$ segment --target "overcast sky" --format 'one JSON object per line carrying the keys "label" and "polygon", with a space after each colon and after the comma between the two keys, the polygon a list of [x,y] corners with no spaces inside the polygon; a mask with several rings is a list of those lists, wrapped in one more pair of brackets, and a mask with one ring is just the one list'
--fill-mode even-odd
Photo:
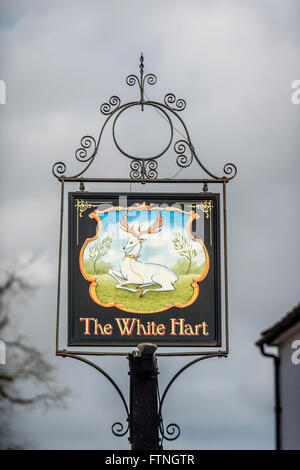
{"label": "overcast sky", "polygon": [[[55,333],[56,270],[58,252],[59,185],[50,171],[54,161],[65,161],[68,175],[83,169],[73,156],[82,136],[89,134],[97,137],[104,119],[99,105],[117,93],[123,102],[138,99],[138,90],[125,84],[126,75],[137,72],[141,50],[145,57],[145,72],[154,72],[158,78],[158,85],[146,89],[147,95],[160,102],[168,91],[186,99],[188,108],[181,114],[189,129],[193,144],[203,164],[215,174],[222,175],[224,163],[232,161],[238,166],[238,175],[228,186],[228,237],[230,326],[231,351],[228,359],[210,359],[186,371],[170,390],[164,411],[165,424],[177,422],[183,432],[177,441],[165,444],[165,448],[198,449],[273,449],[273,404],[272,361],[262,357],[254,344],[263,330],[277,321],[299,302],[299,193],[300,107],[291,102],[291,83],[300,77],[300,4],[298,0],[182,1],[104,0],[52,0],[46,3],[35,0],[0,0],[0,79],[5,81],[7,90],[6,105],[0,105],[1,197],[0,214],[2,238],[0,253],[3,266],[34,253],[40,258],[27,274],[38,280],[40,287],[27,306],[15,301],[12,312],[14,329],[7,333],[10,339],[17,331],[27,335],[29,341],[46,352],[48,358],[57,368],[57,381],[62,387],[67,383],[72,390],[67,410],[19,410],[12,423],[15,441],[37,449],[67,449],[128,448],[127,438],[115,438],[110,431],[111,424],[125,417],[117,395],[105,378],[79,362],[54,357]],[[120,142],[131,151],[154,153],[162,147],[168,136],[167,123],[154,113],[132,110],[121,120],[117,131]],[[89,176],[128,176],[128,161],[118,153],[108,132]],[[127,362],[125,358],[104,358],[100,362],[118,381],[126,395],[128,391]],[[181,359],[159,359],[161,388],[185,360]],[[101,191],[159,191],[158,186],[102,185],[86,188]],[[178,170],[172,152],[166,161],[159,162],[160,176],[172,177]],[[199,192],[202,187],[175,185],[161,190],[179,192]],[[204,176],[199,167],[195,165],[181,172],[180,177]],[[60,342],[65,343],[64,328]]]}

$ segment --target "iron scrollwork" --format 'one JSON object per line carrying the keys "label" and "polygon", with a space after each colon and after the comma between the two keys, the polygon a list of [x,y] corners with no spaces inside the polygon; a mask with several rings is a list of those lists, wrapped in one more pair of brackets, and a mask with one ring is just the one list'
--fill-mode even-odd
{"label": "iron scrollwork", "polygon": [[173,441],[177,439],[180,435],[181,431],[179,426],[175,423],[171,423],[166,427],[166,431],[164,428],[161,419],[160,424],[160,431],[162,438],[167,440],[169,441]]}
{"label": "iron scrollwork", "polygon": [[[128,105],[124,105],[120,110],[115,117],[113,121],[112,128],[112,134],[114,143],[118,150],[126,157],[135,161],[152,161],[159,158],[167,152],[171,145],[173,140],[173,126],[171,118],[165,110],[161,108],[161,110],[167,121],[169,125],[170,131],[170,135],[169,140],[167,144],[161,152],[155,155],[149,157],[137,156],[125,151],[120,145],[116,137],[116,125],[118,120],[122,113],[126,111],[130,107],[136,106],[138,103],[131,103]],[[156,169],[157,165],[154,168],[153,165],[151,169]],[[150,104],[147,101],[145,104],[146,105]],[[133,166],[130,165],[131,171]],[[146,172],[142,172],[142,174],[146,174]],[[157,107],[156,105],[153,107]]]}
{"label": "iron scrollwork", "polygon": [[227,178],[228,181],[232,179],[236,176],[237,172],[237,168],[235,164],[231,163],[226,163],[223,169],[223,170],[226,175],[230,175],[232,176],[228,177]]}
{"label": "iron scrollwork", "polygon": [[57,178],[59,178],[64,174],[66,170],[66,166],[64,162],[58,161],[53,165],[52,170],[53,175]]}
{"label": "iron scrollwork", "polygon": [[[94,156],[96,151],[96,142],[93,136],[84,136],[81,140],[81,147],[80,147],[76,150],[75,155],[76,159],[81,162],[87,162],[91,160]],[[91,149],[91,154],[89,155],[88,151],[86,150]]]}
{"label": "iron scrollwork", "polygon": [[110,98],[108,103],[104,103],[100,106],[100,110],[102,114],[107,115],[109,115],[114,112],[120,107],[121,101],[119,97],[114,95]]}
{"label": "iron scrollwork", "polygon": [[111,384],[117,392],[124,406],[127,417],[127,426],[125,426],[120,422],[115,422],[111,427],[112,432],[115,436],[120,437],[126,435],[129,430],[129,425],[130,419],[128,406],[125,398],[119,387],[109,374],[96,364],[81,356],[70,353],[63,350],[64,351],[57,351],[57,355],[64,357],[69,357],[80,361],[92,367],[102,374]]}
{"label": "iron scrollwork", "polygon": [[141,54],[140,61],[140,78],[137,77],[137,75],[133,74],[128,75],[126,79],[126,84],[130,86],[135,86],[133,85],[138,84],[140,91],[140,100],[141,108],[143,111],[144,107],[144,96],[145,82],[149,85],[155,85],[157,82],[157,78],[155,74],[151,73],[147,74],[144,77],[144,59],[143,54]]}
{"label": "iron scrollwork", "polygon": [[184,365],[171,379],[165,389],[161,398],[160,398],[159,394],[158,383],[157,385],[159,401],[159,412],[158,410],[159,418],[159,427],[162,438],[171,441],[175,440],[179,437],[180,433],[180,427],[175,423],[171,423],[164,429],[162,414],[162,410],[165,399],[168,392],[172,385],[179,376],[186,370],[193,365],[203,360],[215,357],[228,357],[226,352],[219,351],[219,352],[200,357],[193,360]]}
{"label": "iron scrollwork", "polygon": [[129,420],[127,417],[127,426],[125,426],[121,423],[119,422],[115,422],[111,427],[112,433],[117,437],[122,437],[128,433],[129,429]]}
{"label": "iron scrollwork", "polygon": [[135,74],[131,74],[127,76],[126,80],[126,84],[130,86],[135,86],[133,85],[138,84],[142,96],[144,96],[144,91],[145,83],[149,84],[150,85],[155,85],[157,82],[157,76],[151,73],[144,76],[144,78],[141,74],[141,79],[138,78]]}
{"label": "iron scrollwork", "polygon": [[[125,156],[133,160],[130,164],[129,176],[133,181],[142,179],[145,182],[158,178],[157,163],[153,161],[161,157],[168,152],[173,141],[174,129],[172,117],[178,120],[185,133],[182,139],[175,142],[173,147],[176,155],[176,164],[182,169],[189,167],[195,161],[200,167],[203,172],[215,180],[226,182],[234,178],[237,172],[236,166],[232,163],[226,163],[223,169],[224,175],[220,177],[209,171],[202,163],[196,153],[191,141],[186,125],[178,113],[182,111],[186,108],[186,101],[181,98],[176,98],[175,93],[167,93],[164,97],[163,102],[157,102],[149,99],[145,100],[145,85],[155,85],[157,82],[157,77],[152,73],[144,74],[144,59],[143,54],[140,56],[139,75],[133,74],[128,75],[126,79],[126,84],[131,87],[137,84],[140,92],[139,100],[121,104],[121,100],[118,96],[114,95],[106,102],[100,106],[101,113],[107,117],[100,131],[97,143],[94,137],[90,136],[84,136],[81,140],[81,146],[75,151],[75,156],[78,161],[86,164],[85,168],[74,176],[68,177],[65,176],[66,168],[65,164],[60,161],[54,164],[52,170],[54,176],[61,180],[69,178],[75,180],[83,175],[93,162],[98,152],[103,133],[110,119],[114,116],[112,127],[113,140],[118,150]],[[171,132],[170,139],[167,145],[159,154],[146,157],[130,154],[122,149],[121,145],[117,141],[115,133],[115,126],[118,119],[121,114],[130,108],[140,106],[142,111],[148,106],[155,108],[169,124]]]}
{"label": "iron scrollwork", "polygon": [[142,160],[134,159],[130,164],[131,171],[129,176],[133,179],[155,179],[159,176],[157,170],[158,164],[156,160]]}
{"label": "iron scrollwork", "polygon": [[[181,168],[185,168],[190,166],[193,160],[193,149],[191,145],[188,141],[182,139],[175,142],[174,147],[175,152],[178,154],[177,160],[177,165],[181,167]],[[186,153],[188,149],[190,151],[190,155],[188,156],[187,157]]]}
{"label": "iron scrollwork", "polygon": [[[164,100],[165,105],[169,108],[175,111],[183,111],[186,107],[186,101],[183,99],[182,98],[176,99],[176,97],[173,93],[169,93],[165,95]],[[171,105],[175,103],[175,106],[171,106]]]}
{"label": "iron scrollwork", "polygon": [[[204,175],[208,175],[211,179],[196,180],[202,182],[204,191],[208,190],[207,183],[213,182],[223,183],[223,198],[225,202],[225,191],[226,183],[235,177],[238,169],[234,163],[226,163],[223,169],[224,175],[217,176],[208,170],[199,159],[192,144],[187,127],[178,113],[186,109],[186,102],[181,98],[177,99],[174,93],[169,93],[165,95],[163,102],[157,102],[149,99],[145,100],[145,85],[156,85],[157,77],[152,73],[144,75],[144,58],[141,54],[140,61],[140,77],[134,74],[128,75],[126,79],[127,85],[131,86],[138,85],[140,93],[138,100],[121,104],[121,100],[118,96],[114,95],[106,102],[100,106],[100,111],[106,118],[97,139],[86,134],[81,140],[81,145],[75,152],[76,159],[86,167],[73,176],[65,176],[67,166],[61,161],[56,162],[52,168],[53,175],[61,181],[62,185],[61,199],[63,208],[64,192],[64,181],[77,181],[82,184],[89,179],[81,177],[92,164],[99,150],[103,133],[108,123],[112,123],[113,140],[118,150],[125,156],[130,159],[130,180],[144,183],[153,181],[158,179],[158,159],[168,152],[173,142],[174,131],[173,118],[177,120],[183,129],[182,138],[174,143],[173,147],[176,159],[176,164],[182,169],[189,167],[193,162],[198,164]],[[159,154],[148,157],[143,157],[129,154],[123,150],[117,141],[115,134],[115,126],[120,114],[133,107],[140,107],[143,112],[146,106],[150,106],[160,113],[170,125],[171,136],[167,145]],[[61,254],[62,241],[63,211],[61,211],[61,219],[58,296],[56,353],[61,356],[73,358],[86,363],[95,369],[107,378],[117,392],[124,406],[127,417],[127,426],[118,421],[113,424],[111,428],[113,434],[119,437],[124,436],[130,430],[130,420],[129,409],[125,398],[116,382],[100,367],[84,358],[75,352],[62,351],[58,349],[59,308],[60,290]],[[172,442],[180,436],[180,427],[174,423],[170,423],[164,428],[162,413],[162,409],[165,398],[170,388],[179,375],[192,365],[206,359],[214,357],[226,357],[228,353],[227,349],[228,340],[226,340],[226,351],[220,351],[216,353],[194,353],[201,356],[182,367],[172,378],[166,387],[159,403],[158,415],[159,419],[159,428],[162,438]],[[225,284],[227,287],[227,256],[225,250]],[[180,353],[162,353],[159,355],[184,355]],[[224,223],[224,242],[226,247],[226,227]],[[159,179],[158,182],[169,182],[171,179]],[[78,205],[78,211],[84,211],[85,207]],[[185,182],[186,180],[177,179],[173,181]],[[124,355],[124,353],[107,353],[109,354]],[[80,354],[93,354],[90,352],[81,352]],[[112,177],[105,180],[116,181]],[[118,181],[128,181],[128,179],[118,179]],[[98,181],[102,178],[93,178],[94,181]],[[210,210],[207,206],[203,211]],[[226,319],[228,314],[226,305]],[[104,353],[92,353],[98,355]]]}

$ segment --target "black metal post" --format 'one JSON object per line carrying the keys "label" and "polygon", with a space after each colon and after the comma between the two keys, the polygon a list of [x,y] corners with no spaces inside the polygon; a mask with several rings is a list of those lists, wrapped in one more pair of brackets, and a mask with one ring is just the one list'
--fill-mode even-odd
{"label": "black metal post", "polygon": [[156,345],[152,344],[145,343],[138,345],[138,350],[129,355],[130,383],[130,441],[132,450],[157,450],[161,449],[159,441],[159,420],[158,409],[157,386],[157,376],[158,372],[157,363],[155,355]]}

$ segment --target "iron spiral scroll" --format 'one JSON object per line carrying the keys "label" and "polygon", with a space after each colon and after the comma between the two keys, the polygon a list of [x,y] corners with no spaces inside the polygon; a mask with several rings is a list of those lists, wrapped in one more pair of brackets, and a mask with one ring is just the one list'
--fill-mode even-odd
{"label": "iron spiral scroll", "polygon": [[[73,358],[88,364],[102,374],[112,385],[122,402],[125,410],[125,422],[117,421],[112,424],[111,431],[116,437],[123,437],[130,431],[131,419],[128,404],[117,383],[100,367],[81,356],[86,355],[108,355],[127,356],[124,352],[74,352],[59,349],[58,340],[60,301],[61,255],[62,251],[64,182],[80,182],[79,190],[84,190],[84,182],[90,181],[99,182],[127,182],[149,183],[190,182],[203,183],[203,191],[207,191],[208,184],[217,182],[223,185],[223,203],[224,218],[226,222],[226,183],[233,179],[237,173],[237,166],[231,162],[224,164],[222,176],[215,175],[204,165],[198,156],[193,145],[186,125],[181,116],[186,107],[186,101],[172,93],[167,93],[161,102],[149,99],[145,92],[146,86],[154,86],[157,82],[157,77],[151,73],[144,75],[144,58],[141,54],[138,74],[129,74],[126,79],[126,84],[131,87],[137,87],[139,94],[138,100],[123,103],[117,95],[112,96],[100,106],[100,112],[105,119],[98,136],[84,135],[80,141],[80,145],[75,152],[75,158],[81,165],[82,169],[72,176],[67,176],[66,164],[62,161],[56,162],[52,168],[52,173],[61,183],[61,208],[58,284],[57,319],[56,354],[60,356]],[[137,109],[143,111],[148,107],[154,109],[168,124],[170,133],[168,142],[161,151],[150,156],[129,154],[121,145],[117,139],[115,130],[119,118],[130,109]],[[157,384],[158,401],[159,405],[157,413],[159,429],[161,440],[174,441],[180,436],[180,426],[173,422],[164,427],[163,418],[163,407],[167,393],[172,385],[179,375],[192,365],[206,359],[216,357],[227,357],[229,349],[228,337],[227,266],[227,252],[224,248],[225,296],[226,350],[217,352],[165,353],[157,353],[157,356],[169,356],[198,355],[198,357],[181,368],[171,379],[160,398]],[[91,166],[100,152],[101,143],[104,132],[111,125],[112,139],[117,150],[124,156],[129,159],[129,178],[88,178],[84,175]],[[159,160],[168,152],[172,152],[176,164],[179,169],[177,174],[192,165],[200,167],[201,174],[200,178],[191,179],[169,178],[159,178],[159,172],[158,168]],[[174,138],[175,131],[179,131],[174,124],[179,125],[182,131],[179,139]],[[226,224],[224,221],[224,246],[227,246]]]}
{"label": "iron spiral scroll", "polygon": [[145,160],[147,161],[135,159],[130,163],[130,177],[133,179],[156,179],[158,175],[157,169],[158,165],[158,163],[154,160]]}
{"label": "iron spiral scroll", "polygon": [[[186,101],[182,98],[177,98],[174,93],[167,93],[164,97],[162,102],[154,101],[150,99],[145,99],[146,94],[145,91],[146,86],[154,86],[157,82],[157,78],[155,74],[151,73],[144,75],[144,58],[142,53],[140,59],[139,70],[139,74],[129,74],[126,79],[126,84],[131,87],[137,86],[139,93],[139,100],[128,102],[122,104],[121,99],[116,95],[111,96],[109,100],[100,106],[100,113],[107,118],[101,128],[99,135],[97,139],[90,135],[85,135],[81,140],[81,145],[75,152],[75,159],[86,166],[73,176],[66,176],[66,164],[61,161],[55,163],[52,168],[53,175],[60,180],[70,180],[82,179],[84,174],[93,163],[99,151],[103,134],[108,124],[112,122],[112,135],[115,146],[120,153],[131,160],[129,167],[129,179],[133,181],[144,182],[150,182],[158,179],[158,160],[170,150],[172,143],[176,159],[176,165],[179,167],[180,171],[190,166],[193,162],[197,163],[205,177],[209,177],[213,180],[228,182],[236,176],[237,169],[234,163],[225,163],[223,170],[223,175],[219,176],[214,174],[206,168],[197,155],[193,145],[187,128],[182,118],[179,114],[186,108]],[[170,138],[168,143],[158,154],[147,157],[140,155],[132,155],[125,151],[117,140],[115,130],[116,124],[120,116],[125,112],[134,107],[139,107],[143,112],[146,106],[154,108],[169,125],[170,133]],[[180,132],[182,138],[174,142],[174,130],[177,130],[173,123],[174,119],[184,132]]]}

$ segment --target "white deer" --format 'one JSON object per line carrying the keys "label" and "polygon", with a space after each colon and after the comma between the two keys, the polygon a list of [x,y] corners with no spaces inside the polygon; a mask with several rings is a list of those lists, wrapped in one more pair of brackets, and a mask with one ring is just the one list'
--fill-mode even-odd
{"label": "white deer", "polygon": [[[153,289],[144,289],[139,296],[142,297],[148,292],[153,291],[157,292],[164,291],[171,291],[175,289],[173,284],[178,280],[177,275],[167,267],[163,265],[151,263],[144,263],[138,260],[142,244],[147,239],[141,238],[141,235],[159,233],[161,230],[163,219],[159,211],[156,222],[146,230],[141,230],[140,225],[137,232],[133,226],[129,226],[127,222],[128,214],[124,214],[120,222],[121,228],[132,235],[124,249],[125,255],[120,267],[120,272],[110,269],[109,273],[118,283],[115,287],[137,293],[139,289],[157,284],[162,287]],[[135,284],[140,285],[136,289],[126,286],[129,284]]]}

